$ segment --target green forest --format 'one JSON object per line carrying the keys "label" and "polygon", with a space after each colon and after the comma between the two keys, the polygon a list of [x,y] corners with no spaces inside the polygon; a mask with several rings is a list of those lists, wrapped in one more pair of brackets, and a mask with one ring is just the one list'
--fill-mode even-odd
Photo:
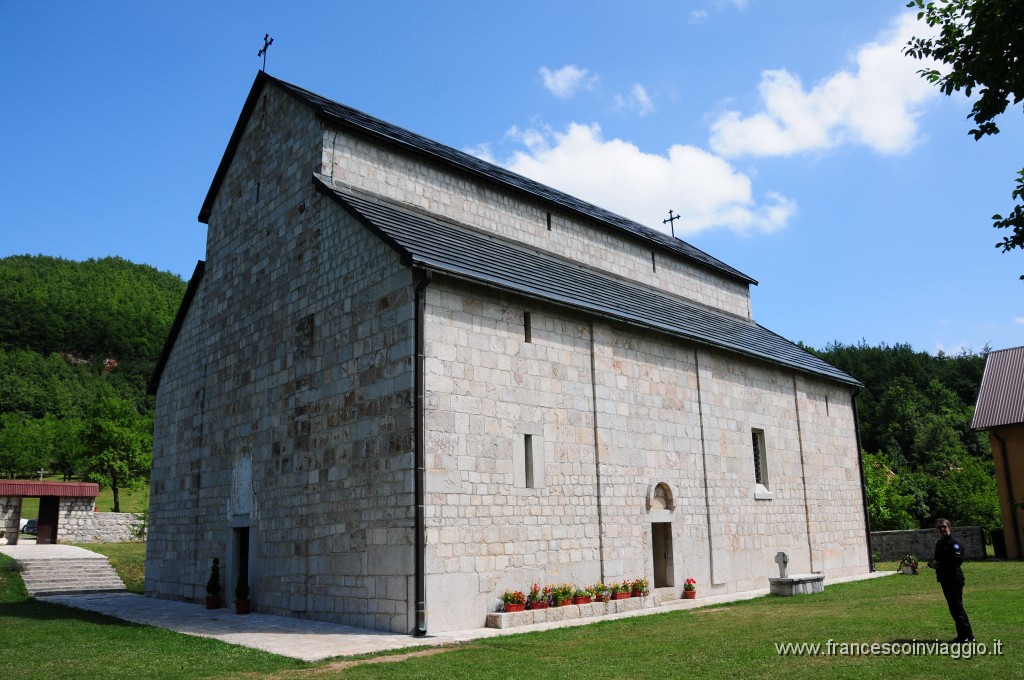
{"label": "green forest", "polygon": [[[0,476],[31,479],[40,468],[67,478],[94,481],[113,490],[116,509],[118,490],[147,483],[152,455],[153,400],[145,390],[186,288],[180,277],[115,257],[77,262],[42,256],[18,256],[0,259]],[[869,510],[873,530],[928,527],[936,517],[946,516],[956,525],[977,525],[993,529],[1000,525],[992,459],[986,436],[968,429],[985,362],[985,352],[935,356],[915,351],[908,345],[833,344],[815,353],[863,382],[858,401]]]}
{"label": "green forest", "polygon": [[116,257],[78,262],[43,256],[14,256],[0,259],[0,475],[10,478],[34,478],[40,468],[69,479],[93,480],[114,491],[114,505],[118,511],[118,491],[147,483],[151,464],[153,404],[145,389],[186,288],[180,277]]}
{"label": "green forest", "polygon": [[983,373],[987,348],[980,353],[942,354],[932,355],[915,351],[908,345],[846,345],[835,343],[815,353],[865,384],[857,399],[869,513],[873,531],[930,527],[937,517],[946,517],[956,526],[980,526],[991,529],[1001,526],[992,455],[986,434],[969,430]]}

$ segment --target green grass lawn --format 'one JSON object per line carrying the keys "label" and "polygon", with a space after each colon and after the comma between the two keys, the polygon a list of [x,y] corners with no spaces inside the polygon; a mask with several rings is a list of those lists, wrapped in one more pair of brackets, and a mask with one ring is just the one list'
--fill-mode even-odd
{"label": "green grass lawn", "polygon": [[335,668],[330,663],[306,664],[216,642],[123,623],[113,619],[27,600],[17,575],[0,570],[0,645],[4,650],[3,677],[66,677],[72,667],[77,677],[251,677],[440,678],[447,680],[486,678],[786,678],[983,678],[987,680],[1024,677],[1024,563],[1014,562],[967,563],[966,605],[979,642],[1002,640],[1004,655],[953,659],[949,656],[779,656],[775,643],[886,643],[951,639],[955,631],[933,576],[892,576],[876,580],[827,586],[824,594],[791,598],[768,598],[544,632],[512,635],[469,643],[441,653],[391,662]]}
{"label": "green grass lawn", "polygon": [[109,561],[118,573],[128,591],[140,594],[144,592],[145,560],[146,543],[141,541],[128,543],[104,543],[74,544],[81,547],[107,556]]}

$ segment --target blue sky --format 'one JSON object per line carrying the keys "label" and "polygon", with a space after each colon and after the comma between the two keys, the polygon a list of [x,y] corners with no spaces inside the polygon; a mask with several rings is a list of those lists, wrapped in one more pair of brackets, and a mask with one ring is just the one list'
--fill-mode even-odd
{"label": "blue sky", "polygon": [[922,31],[901,0],[848,3],[764,0],[702,0],[694,2],[362,2],[182,2],[2,3],[0,50],[0,256],[40,253],[74,259],[117,255],[187,277],[205,251],[205,229],[196,216],[256,72],[264,33],[272,35],[268,73],[457,148],[471,151],[658,229],[670,208],[684,216],[681,237],[760,281],[752,292],[756,320],[790,339],[821,347],[830,341],[906,343],[928,352],[1019,346],[1024,328],[1024,253],[1000,254],[990,216],[1010,209],[1014,175],[1024,163],[1024,118],[1017,109],[1004,116],[1001,135],[976,142],[967,135],[968,99],[942,96],[914,73],[921,66],[899,54],[909,34]]}

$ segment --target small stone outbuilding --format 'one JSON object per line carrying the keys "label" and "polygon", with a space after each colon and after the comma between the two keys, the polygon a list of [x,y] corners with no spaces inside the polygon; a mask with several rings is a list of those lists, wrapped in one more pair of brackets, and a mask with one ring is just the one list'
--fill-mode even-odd
{"label": "small stone outbuilding", "polygon": [[95,500],[99,491],[99,484],[87,482],[67,482],[20,480],[0,480],[0,526],[5,532],[10,545],[18,542],[22,502],[24,497],[39,497],[40,501],[36,540],[37,544],[52,544],[63,538],[66,531],[74,535],[83,524],[95,524]]}

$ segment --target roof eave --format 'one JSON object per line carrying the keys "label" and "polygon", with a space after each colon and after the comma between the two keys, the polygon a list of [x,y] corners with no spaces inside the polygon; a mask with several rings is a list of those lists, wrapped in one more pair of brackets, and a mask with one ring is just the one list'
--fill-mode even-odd
{"label": "roof eave", "polygon": [[207,193],[198,216],[198,221],[207,225],[211,214],[214,202],[232,161],[253,110],[266,82],[273,80],[261,70],[256,76],[223,155]]}

